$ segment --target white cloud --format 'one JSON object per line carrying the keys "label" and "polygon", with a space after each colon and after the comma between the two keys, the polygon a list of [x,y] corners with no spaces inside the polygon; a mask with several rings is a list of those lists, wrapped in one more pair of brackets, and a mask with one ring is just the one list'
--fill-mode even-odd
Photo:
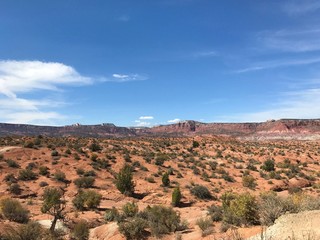
{"label": "white cloud", "polygon": [[152,116],[142,116],[138,118],[141,120],[152,120],[155,118]]}
{"label": "white cloud", "polygon": [[305,14],[316,11],[320,9],[320,2],[317,0],[292,0],[288,1],[284,4],[283,9],[287,14],[292,15],[300,15]]}
{"label": "white cloud", "polygon": [[168,120],[167,123],[177,123],[181,121],[181,119],[177,118],[176,119]]}
{"label": "white cloud", "polygon": [[147,76],[138,74],[123,74],[115,73],[113,74],[112,75],[113,79],[107,79],[106,81],[124,82],[133,81],[138,81],[147,80],[148,78]]}
{"label": "white cloud", "polygon": [[55,120],[65,119],[66,117],[56,112],[46,110],[49,108],[61,106],[64,102],[59,102],[54,99],[50,100],[46,99],[29,99],[18,97],[19,93],[27,93],[39,90],[54,91],[59,90],[62,85],[80,85],[89,84],[93,82],[91,78],[82,76],[73,68],[62,63],[33,61],[0,61],[0,121],[3,121],[13,123],[26,123],[39,124],[54,123]]}

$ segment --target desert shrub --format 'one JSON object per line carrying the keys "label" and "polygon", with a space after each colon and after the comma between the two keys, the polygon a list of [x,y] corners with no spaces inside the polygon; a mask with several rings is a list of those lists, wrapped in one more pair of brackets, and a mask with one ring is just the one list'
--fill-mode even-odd
{"label": "desert shrub", "polygon": [[1,208],[2,215],[8,220],[20,223],[24,223],[28,222],[29,218],[29,211],[23,207],[22,206],[18,200],[11,199],[9,198],[5,198],[7,199],[3,199],[0,204]]}
{"label": "desert shrub", "polygon": [[181,192],[179,187],[177,187],[173,190],[172,197],[172,203],[171,201],[172,206],[176,207],[179,206],[182,196]]}
{"label": "desert shrub", "polygon": [[257,185],[255,180],[253,176],[249,175],[245,175],[247,176],[243,176],[242,179],[242,183],[244,187],[247,187],[251,189],[254,189],[256,186]]}
{"label": "desert shrub", "polygon": [[269,159],[265,161],[261,167],[261,169],[265,171],[270,172],[275,170],[275,163],[273,159]]}
{"label": "desert shrub", "polygon": [[76,173],[80,176],[84,174],[85,172],[86,171],[82,168],[77,168],[76,171]]}
{"label": "desert shrub", "polygon": [[123,194],[128,196],[132,196],[134,192],[134,189],[135,185],[133,181],[133,177],[132,174],[133,170],[131,166],[127,164],[126,163],[116,176],[115,183],[118,190]]}
{"label": "desert shrub", "polygon": [[211,217],[212,221],[221,221],[223,218],[223,208],[221,206],[211,205],[211,206],[207,208],[208,214]]}
{"label": "desert shrub", "polygon": [[19,168],[20,166],[17,162],[11,159],[7,159],[6,162],[9,167],[14,168]]}
{"label": "desert shrub", "polygon": [[285,201],[278,196],[273,192],[268,192],[270,193],[265,193],[260,196],[259,209],[259,215],[261,224],[266,225],[272,225],[277,218],[284,214],[286,210],[288,210],[286,207]]}
{"label": "desert shrub", "polygon": [[10,185],[9,188],[10,193],[12,193],[16,195],[17,195],[21,194],[21,190],[22,192],[20,185],[18,183],[14,183]]}
{"label": "desert shrub", "polygon": [[212,170],[216,170],[218,163],[213,161],[211,161],[208,163],[211,169]]}
{"label": "desert shrub", "polygon": [[127,217],[134,217],[138,212],[139,211],[138,206],[136,203],[132,202],[130,202],[126,203],[126,204],[122,206],[122,210],[126,218]]}
{"label": "desert shrub", "polygon": [[54,157],[59,156],[59,152],[57,150],[53,150],[51,153],[51,156]]}
{"label": "desert shrub", "polygon": [[163,174],[162,178],[162,182],[163,186],[165,186],[166,187],[170,185],[169,173],[167,172]]}
{"label": "desert shrub", "polygon": [[93,190],[88,190],[84,191],[80,189],[76,196],[72,201],[74,206],[79,210],[84,210],[85,208],[92,209],[97,208],[100,204],[102,196],[102,195]]}
{"label": "desert shrub", "polygon": [[192,194],[198,198],[201,199],[212,199],[212,195],[211,194],[207,187],[206,187],[202,185],[196,185],[190,189],[191,194]]}
{"label": "desert shrub", "polygon": [[81,177],[79,178],[78,178],[74,180],[74,184],[79,188],[89,188],[93,187],[95,181],[94,177]]}
{"label": "desert shrub", "polygon": [[85,240],[89,239],[89,228],[88,223],[84,220],[80,220],[80,221],[76,223],[73,229],[71,234],[72,236],[75,240]]}
{"label": "desert shrub", "polygon": [[17,183],[17,180],[13,173],[9,173],[11,174],[7,174],[4,178],[4,181],[8,183],[9,184],[13,183]]}
{"label": "desert shrub", "polygon": [[239,226],[244,225],[249,225],[256,224],[258,219],[258,211],[257,213],[258,206],[257,202],[254,196],[253,196],[248,193],[243,193],[245,194],[235,194],[227,201],[225,201],[223,206],[224,208],[223,220],[227,223]]}
{"label": "desert shrub", "polygon": [[25,143],[24,146],[26,148],[33,148],[34,144],[33,142],[29,141]]}
{"label": "desert shrub", "polygon": [[48,167],[44,166],[40,166],[39,169],[39,174],[43,176],[50,174],[49,173],[48,169],[49,171]]}
{"label": "desert shrub", "polygon": [[107,209],[105,212],[104,218],[106,222],[118,221],[120,218],[120,214],[118,210],[114,207],[111,208],[113,209]]}
{"label": "desert shrub", "polygon": [[66,179],[66,174],[63,172],[59,170],[55,172],[54,177],[54,179],[57,181],[64,182],[68,181]]}
{"label": "desert shrub", "polygon": [[155,165],[161,166],[163,165],[165,161],[169,159],[167,155],[163,154],[158,154],[155,159]]}
{"label": "desert shrub", "polygon": [[32,171],[33,170],[27,169],[23,169],[25,170],[20,170],[19,173],[18,179],[21,180],[26,181],[30,180],[34,180],[37,179],[37,174]]}
{"label": "desert shrub", "polygon": [[198,225],[202,232],[202,237],[204,237],[212,233],[213,229],[212,228],[213,224],[212,223],[212,219],[210,218],[201,218],[196,221],[196,225]]}
{"label": "desert shrub", "polygon": [[83,175],[83,176],[88,177],[92,177],[96,176],[96,172],[93,170],[88,170],[90,171],[85,171]]}
{"label": "desert shrub", "polygon": [[167,234],[171,232],[174,232],[179,229],[181,220],[180,219],[180,214],[171,208],[163,206],[159,206],[155,206],[146,208],[145,211],[146,219],[150,228],[152,235],[156,236],[157,237],[161,236],[163,234]]}
{"label": "desert shrub", "polygon": [[134,218],[132,218],[128,221],[126,221],[118,223],[120,233],[124,235],[128,240],[137,240],[144,239],[146,234],[145,233],[145,229],[147,226],[147,222],[143,219],[136,217]]}
{"label": "desert shrub", "polygon": [[198,142],[194,140],[193,139],[192,146],[194,148],[198,148],[200,146],[199,142]]}
{"label": "desert shrub", "polygon": [[30,221],[27,224],[18,226],[19,227],[14,227],[10,226],[4,229],[3,235],[2,239],[0,235],[0,239],[9,240],[39,240],[48,239],[50,238],[45,238],[46,231],[43,229],[39,223]]}
{"label": "desert shrub", "polygon": [[103,148],[97,143],[92,143],[89,147],[89,148],[91,151],[92,152],[97,152],[101,150]]}

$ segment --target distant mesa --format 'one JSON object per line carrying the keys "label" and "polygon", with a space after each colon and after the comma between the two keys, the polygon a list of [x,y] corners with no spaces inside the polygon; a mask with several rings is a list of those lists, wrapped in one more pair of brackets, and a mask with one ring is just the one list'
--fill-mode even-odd
{"label": "distant mesa", "polygon": [[320,119],[284,119],[276,120],[272,119],[265,122],[241,123],[206,123],[190,120],[186,120],[166,125],[162,125],[151,127],[120,127],[110,123],[105,123],[94,125],[83,125],[78,123],[67,126],[56,127],[52,126],[41,126],[22,124],[14,124],[0,123],[0,136],[27,135],[27,136],[42,135],[53,136],[57,137],[62,136],[102,137],[138,137],[142,136],[163,137],[169,137],[190,136],[207,134],[229,136],[250,140],[279,139],[290,139],[311,140],[320,139]]}

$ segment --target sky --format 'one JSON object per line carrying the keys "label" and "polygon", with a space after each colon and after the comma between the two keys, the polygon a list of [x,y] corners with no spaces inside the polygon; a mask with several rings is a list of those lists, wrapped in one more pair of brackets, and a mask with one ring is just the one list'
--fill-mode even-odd
{"label": "sky", "polygon": [[0,0],[0,122],[45,125],[56,125],[113,123],[119,126],[150,126],[174,123],[185,120],[194,120],[204,122],[259,122],[272,119],[291,118],[320,118],[320,0],[172,0]]}

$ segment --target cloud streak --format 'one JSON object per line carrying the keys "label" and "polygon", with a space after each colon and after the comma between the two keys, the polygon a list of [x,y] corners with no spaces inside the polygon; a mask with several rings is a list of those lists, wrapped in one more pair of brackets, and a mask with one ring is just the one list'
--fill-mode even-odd
{"label": "cloud streak", "polygon": [[310,88],[303,89],[296,91],[283,92],[280,97],[279,101],[274,102],[266,109],[261,111],[245,113],[229,116],[224,116],[219,119],[223,121],[242,122],[260,122],[272,119],[291,118],[303,119],[304,118],[319,118],[320,114],[320,87],[312,87]]}
{"label": "cloud streak", "polygon": [[320,2],[317,0],[290,0],[292,1],[287,1],[283,6],[283,10],[289,15],[301,15],[309,13],[314,12],[320,9]]}
{"label": "cloud streak", "polygon": [[147,76],[138,74],[125,74],[115,73],[113,74],[112,75],[112,79],[107,79],[106,81],[123,82],[136,81],[140,81],[147,80],[148,78]]}
{"label": "cloud streak", "polygon": [[299,66],[304,65],[315,64],[320,62],[320,57],[316,57],[316,58],[295,59],[291,60],[292,59],[284,59],[271,61],[261,62],[253,66],[241,69],[236,71],[236,73],[244,73],[249,72],[262,70],[276,68],[294,66]]}

